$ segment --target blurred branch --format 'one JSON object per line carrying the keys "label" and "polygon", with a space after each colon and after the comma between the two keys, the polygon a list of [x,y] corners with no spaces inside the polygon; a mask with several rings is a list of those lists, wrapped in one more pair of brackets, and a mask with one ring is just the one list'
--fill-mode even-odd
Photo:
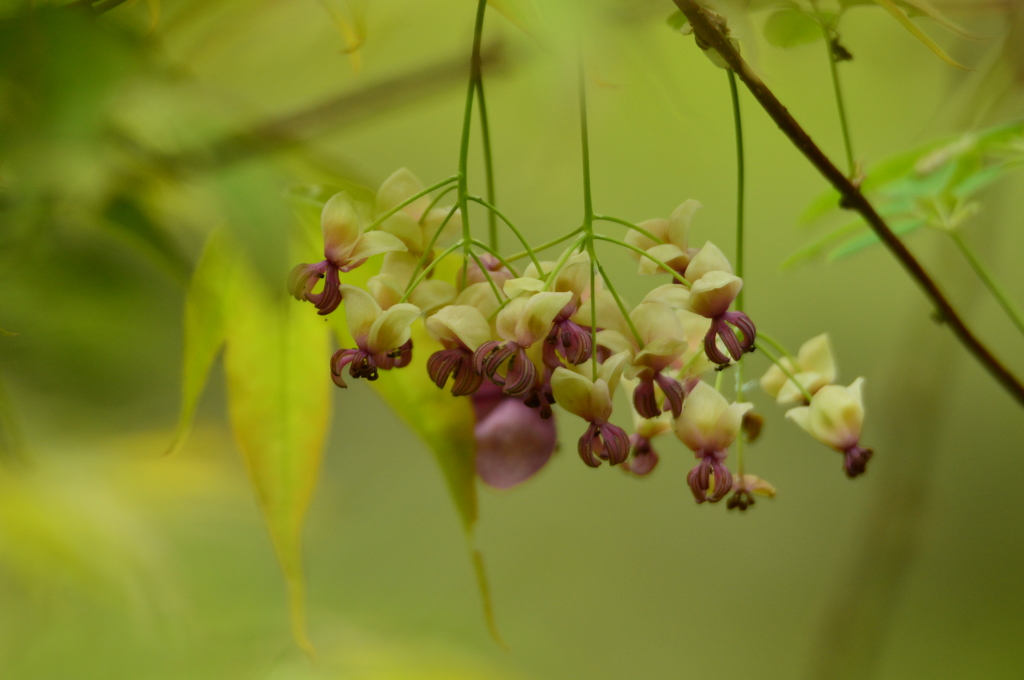
{"label": "blurred branch", "polygon": [[[261,123],[247,130],[232,134],[214,142],[203,148],[176,155],[161,155],[145,150],[136,149],[170,172],[211,170],[236,163],[255,156],[276,152],[305,143],[313,138],[374,117],[386,111],[421,101],[442,91],[452,85],[462,85],[469,66],[462,57],[436,63],[354,91],[332,97],[303,110]],[[507,64],[502,44],[497,42],[485,47],[481,53],[481,68],[500,68]],[[136,146],[122,136],[120,141]]]}
{"label": "blurred branch", "polygon": [[1024,406],[1024,386],[974,334],[953,307],[936,283],[852,181],[827,157],[785,107],[738,53],[722,30],[695,0],[672,0],[688,19],[696,38],[703,48],[715,50],[744,83],[761,106],[797,148],[842,196],[841,205],[845,208],[857,211],[934,304],[940,321],[948,325],[963,345],[989,372],[1015,400]]}

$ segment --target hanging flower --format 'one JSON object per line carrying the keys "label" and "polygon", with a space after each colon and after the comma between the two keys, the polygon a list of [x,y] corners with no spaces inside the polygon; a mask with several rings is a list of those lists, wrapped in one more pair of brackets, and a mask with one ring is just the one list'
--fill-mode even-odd
{"label": "hanging flower", "polygon": [[655,390],[656,385],[661,391],[673,415],[678,417],[683,408],[684,388],[680,381],[662,373],[686,352],[687,343],[683,326],[678,316],[672,308],[660,302],[646,302],[639,305],[629,314],[639,337],[639,343],[631,330],[603,330],[598,335],[598,343],[613,352],[627,352],[639,383],[633,391],[633,404],[638,413],[645,418],[656,418],[663,410]]}
{"label": "hanging flower", "polygon": [[[321,213],[321,223],[324,245],[325,260],[315,264],[300,264],[293,268],[289,276],[289,291],[297,300],[308,300],[316,306],[320,315],[325,315],[335,310],[341,302],[339,272],[348,272],[364,263],[371,256],[386,252],[406,250],[406,246],[394,235],[381,231],[364,232],[356,207],[350,196],[340,191],[327,201]],[[325,279],[321,293],[311,292],[320,278]]]}
{"label": "hanging flower", "polygon": [[[628,229],[624,240],[631,245],[640,249],[667,265],[678,274],[683,274],[696,250],[688,247],[688,232],[693,215],[702,206],[697,200],[689,199],[676,208],[667,220],[661,218],[644,221],[638,225],[646,231],[660,239],[660,243],[653,241],[649,237],[634,229]],[[634,251],[631,255],[639,261],[639,275],[658,274],[660,267],[650,258],[642,256]]]}
{"label": "hanging flower", "polygon": [[[418,259],[424,254],[434,235],[452,208],[448,207],[427,209],[431,202],[430,196],[422,196],[399,210],[384,221],[381,226],[382,230],[395,236],[401,240],[411,254]],[[381,186],[376,195],[374,214],[377,219],[408,199],[424,190],[424,186],[417,177],[406,168],[401,168],[392,174]],[[461,212],[456,210],[446,225],[436,244],[439,245],[462,230]]]}
{"label": "hanging flower", "polygon": [[340,387],[347,387],[342,375],[342,370],[347,364],[352,378],[364,378],[374,382],[378,377],[378,371],[404,367],[411,361],[412,343],[410,337],[410,327],[421,312],[415,305],[406,303],[396,304],[385,312],[365,290],[343,283],[340,287],[344,299],[347,325],[357,347],[349,349],[338,349],[331,358],[332,379]]}
{"label": "hanging flower", "polygon": [[[527,291],[512,298],[505,308],[498,313],[496,321],[496,333],[502,340],[491,340],[477,347],[474,358],[477,371],[503,386],[506,395],[523,397],[535,389],[537,380],[537,369],[527,352],[532,345],[548,336],[554,319],[572,296],[567,292],[558,293],[549,291],[534,293]],[[516,290],[521,279],[513,279],[505,283],[506,294]],[[507,369],[504,377],[499,376],[498,371],[507,361]]]}
{"label": "hanging flower", "polygon": [[[409,252],[401,251],[385,253],[380,272],[367,281],[368,290],[381,307],[386,310],[401,300],[414,276],[418,274],[419,260]],[[420,282],[407,298],[409,302],[419,307],[426,316],[455,301],[458,292],[453,284],[437,279],[427,279]]]}
{"label": "hanging flower", "polygon": [[443,388],[449,377],[454,376],[452,391],[453,396],[463,396],[475,392],[481,385],[484,377],[474,368],[473,353],[481,345],[490,340],[491,334],[490,326],[478,309],[468,305],[449,305],[426,319],[427,330],[446,348],[432,354],[427,363],[428,374],[439,388]]}
{"label": "hanging flower", "polygon": [[742,512],[755,503],[754,495],[772,498],[776,495],[776,488],[768,482],[754,475],[744,474],[734,480],[733,487],[734,491],[727,502],[727,508],[731,510],[737,508]]}
{"label": "hanging flower", "polygon": [[[710,360],[720,365],[730,364],[729,356],[738,361],[744,352],[753,351],[756,332],[754,324],[744,312],[728,310],[742,288],[743,280],[732,274],[732,268],[724,254],[711,242],[707,242],[690,262],[684,275],[691,283],[689,304],[692,311],[712,321],[704,341],[705,353]],[[730,356],[724,355],[718,347],[718,339],[722,340]],[[733,326],[743,334],[742,342],[736,337]]]}
{"label": "hanging flower", "polygon": [[556,401],[565,409],[589,422],[589,426],[578,442],[578,451],[582,460],[590,467],[599,467],[602,460],[608,460],[611,465],[617,465],[625,461],[629,453],[629,437],[623,429],[608,422],[613,410],[612,399],[628,357],[628,353],[622,352],[611,357],[600,366],[597,378],[593,380],[588,376],[563,367],[554,370],[551,381],[552,388]]}
{"label": "hanging flower", "polygon": [[[738,435],[744,414],[754,406],[749,403],[729,403],[719,392],[704,382],[700,382],[692,390],[686,399],[682,414],[676,424],[676,434],[685,445],[692,450],[700,463],[689,472],[687,479],[697,503],[720,501],[732,488],[732,475],[724,463],[729,447]],[[707,495],[714,474],[714,487],[711,497]]]}
{"label": "hanging flower", "polygon": [[823,387],[832,383],[836,377],[836,370],[829,337],[827,333],[810,339],[802,345],[795,360],[788,357],[781,358],[780,363],[793,375],[799,385],[789,378],[778,365],[773,364],[760,380],[761,387],[780,404],[807,403],[800,386],[812,395]]}
{"label": "hanging flower", "polygon": [[[582,326],[576,317],[581,308],[584,297],[589,295],[590,276],[592,263],[589,255],[585,250],[569,256],[550,288],[556,292],[568,292],[573,295],[552,321],[552,328],[546,339],[546,345],[544,349],[544,364],[552,369],[557,368],[561,363],[558,357],[573,365],[579,365],[589,360],[593,349],[590,328]],[[540,276],[535,265],[531,263],[524,273],[523,281],[528,278],[540,281]],[[550,272],[556,263],[541,262],[545,272]]]}
{"label": "hanging flower", "polygon": [[863,378],[858,378],[849,386],[830,385],[823,387],[815,393],[809,405],[790,409],[785,415],[819,441],[844,454],[843,468],[849,478],[855,477],[865,472],[867,464],[873,454],[872,450],[860,446],[859,442],[864,416],[862,393]]}
{"label": "hanging flower", "polygon": [[637,476],[644,476],[652,472],[659,462],[660,458],[653,445],[653,440],[673,430],[672,414],[667,411],[652,419],[642,417],[633,406],[634,433],[629,436],[631,458],[623,464],[623,469]]}

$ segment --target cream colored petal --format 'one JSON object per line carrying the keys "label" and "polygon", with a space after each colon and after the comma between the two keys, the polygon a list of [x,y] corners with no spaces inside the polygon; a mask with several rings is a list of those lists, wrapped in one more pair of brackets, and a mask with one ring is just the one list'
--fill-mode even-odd
{"label": "cream colored petal", "polygon": [[777,492],[775,487],[767,481],[760,478],[754,475],[746,474],[739,481],[738,486],[744,488],[750,492],[769,498],[773,498]]}
{"label": "cream colored petal", "polygon": [[[541,278],[536,265],[531,261],[523,272],[523,276],[527,278],[537,279]],[[545,261],[540,261],[541,269],[545,274],[553,270],[555,263],[554,261]]]}
{"label": "cream colored petal", "polygon": [[406,245],[394,235],[377,230],[363,234],[350,254],[349,259],[353,262],[389,251],[406,251]]}
{"label": "cream colored petal", "polygon": [[526,296],[519,296],[512,299],[498,314],[496,320],[496,329],[498,334],[503,340],[510,341],[515,341],[517,336],[516,331],[519,321],[526,313],[526,308],[529,298]]}
{"label": "cream colored petal", "polygon": [[676,424],[676,434],[691,450],[699,451],[713,445],[715,441],[715,432],[722,414],[728,409],[729,405],[725,398],[716,390],[706,383],[699,382],[685,399],[682,413]]}
{"label": "cream colored petal", "polygon": [[530,276],[523,276],[525,277],[510,279],[504,282],[503,289],[504,294],[511,298],[524,294],[529,294],[541,292],[544,288],[544,281]]}
{"label": "cream colored petal", "polygon": [[703,207],[701,203],[693,199],[688,199],[675,209],[669,218],[668,223],[668,242],[675,244],[685,251],[688,243],[688,233],[692,219],[697,210]]}
{"label": "cream colored petal", "polygon": [[824,333],[820,335],[810,339],[802,345],[798,353],[797,362],[802,371],[819,373],[825,380],[827,384],[835,381],[836,371],[829,335]]}
{"label": "cream colored petal", "polygon": [[[376,215],[382,215],[425,188],[418,178],[406,168],[400,168],[384,181],[377,193],[375,211]],[[418,219],[426,208],[430,201],[425,195],[405,208],[413,216]]]}
{"label": "cream colored petal", "polygon": [[485,317],[474,307],[466,305],[451,305],[442,309],[426,320],[427,330],[440,340],[453,341],[457,340],[474,352],[482,344],[491,340],[491,328]]}
{"label": "cream colored petal", "polygon": [[383,222],[380,227],[380,231],[392,234],[403,242],[408,250],[418,256],[424,252],[427,242],[424,234],[425,230],[414,218],[404,211],[400,211]]}
{"label": "cream colored petal", "polygon": [[431,314],[454,301],[458,293],[454,285],[446,281],[435,279],[429,279],[421,282],[409,297],[409,302],[420,308],[424,314]]}
{"label": "cream colored petal", "polygon": [[570,256],[557,278],[554,288],[555,291],[562,292],[567,291],[573,293],[573,299],[578,301],[589,288],[591,268],[591,261],[588,253],[584,251]]}
{"label": "cream colored petal", "polygon": [[604,380],[610,393],[614,394],[624,369],[630,360],[631,352],[627,350],[615,354],[603,362],[599,369],[598,375],[600,379]]}
{"label": "cream colored petal", "polygon": [[638,268],[639,275],[650,275],[667,272],[653,260],[658,260],[674,270],[683,269],[687,266],[689,259],[688,255],[675,244],[668,243],[654,246],[645,251],[652,257],[641,256]]}
{"label": "cream colored petal", "polygon": [[791,420],[804,430],[813,436],[814,434],[811,427],[810,416],[810,408],[806,406],[793,408],[786,412],[785,417]]}
{"label": "cream colored petal", "polygon": [[525,311],[517,321],[516,330],[516,342],[521,346],[528,346],[546,337],[551,328],[553,320],[571,299],[572,294],[567,292],[542,292],[532,295],[527,301]]}
{"label": "cream colored petal", "polygon": [[804,396],[797,384],[801,385],[812,395],[829,383],[821,373],[811,372],[801,372],[793,375],[797,382],[787,378],[783,386],[778,392],[776,396],[776,400],[778,404],[783,405],[797,403],[804,400]]}
{"label": "cream colored petal", "polygon": [[369,293],[360,288],[346,284],[341,284],[340,289],[342,293],[346,316],[346,321],[351,335],[361,347],[366,344],[371,328],[382,314],[382,309]]}
{"label": "cream colored petal", "polygon": [[686,269],[684,276],[689,282],[696,282],[706,274],[713,271],[719,271],[733,274],[733,268],[726,257],[719,248],[709,241],[701,249],[692,259]]}
{"label": "cream colored petal", "polygon": [[599,378],[593,385],[591,392],[591,401],[592,419],[601,422],[607,422],[610,418],[613,411],[613,405],[611,396],[612,392],[607,384],[603,379]]}
{"label": "cream colored petal", "polygon": [[552,392],[558,404],[571,413],[587,420],[591,420],[595,415],[594,402],[592,392],[594,384],[586,377],[563,367],[559,367],[554,370],[551,379]]}
{"label": "cream colored petal", "polygon": [[618,331],[608,330],[604,330],[597,333],[597,341],[599,346],[605,347],[614,353],[630,352],[630,356],[635,349],[631,337]]}
{"label": "cream colored petal", "polygon": [[498,306],[499,303],[489,283],[485,281],[467,286],[458,296],[455,301],[455,304],[475,306],[487,319],[491,315]]}
{"label": "cream colored petal", "polygon": [[384,255],[380,273],[392,276],[397,280],[402,281],[403,285],[407,284],[412,278],[418,266],[420,258],[406,251],[388,251]]}
{"label": "cream colored petal", "polygon": [[[430,241],[450,211],[451,207],[434,208],[429,211],[426,217],[422,219],[422,227],[425,243]],[[435,242],[435,246],[444,246],[450,243],[462,230],[462,218],[460,210],[456,210]]]}
{"label": "cream colored petal", "polygon": [[321,225],[324,244],[325,257],[337,266],[342,266],[352,259],[350,255],[362,235],[362,227],[355,203],[347,193],[339,192],[330,198],[324,206],[321,215]]}
{"label": "cream colored petal", "polygon": [[712,271],[705,274],[693,284],[690,290],[690,307],[692,311],[707,318],[713,318],[727,311],[744,285],[742,279],[723,271]]}
{"label": "cream colored petal", "polygon": [[[595,301],[597,320],[596,327],[604,329],[614,330],[624,333],[629,333],[628,326],[618,306],[609,291],[599,288]],[[580,325],[589,327],[595,325],[591,320],[591,307],[589,295],[581,300],[579,309],[573,316],[573,320]]]}
{"label": "cream colored petal", "polygon": [[629,314],[636,328],[645,345],[661,339],[670,339],[674,341],[685,341],[685,334],[680,320],[674,309],[668,305],[656,302],[649,302],[638,306]]}
{"label": "cream colored petal", "polygon": [[851,387],[832,385],[824,387],[815,394],[810,406],[810,431],[815,438],[829,446],[842,451],[858,443],[864,415],[860,392],[862,379],[858,379]]}
{"label": "cream colored petal", "polygon": [[387,352],[400,346],[410,339],[410,325],[420,316],[420,309],[413,304],[401,303],[393,306],[382,314],[374,323],[370,330],[367,350],[373,353]]}
{"label": "cream colored petal", "polygon": [[674,284],[665,284],[650,291],[642,300],[641,304],[655,302],[665,304],[675,310],[689,310],[689,304],[690,292],[685,286]]}
{"label": "cream colored petal", "polygon": [[[767,394],[773,398],[777,398],[781,389],[788,382],[788,378],[782,370],[776,365],[772,364],[760,379],[759,382],[762,388]],[[783,357],[781,361],[791,373],[794,369],[793,362],[787,357]]]}
{"label": "cream colored petal", "polygon": [[729,447],[736,438],[741,428],[743,415],[753,408],[753,403],[731,403],[721,415],[715,428],[712,438],[714,450],[724,450]]}
{"label": "cream colored petal", "polygon": [[634,411],[634,430],[637,434],[650,440],[658,436],[665,434],[673,429],[672,416],[671,411],[663,412],[658,418],[650,419],[645,419],[641,417]]}
{"label": "cream colored petal", "polygon": [[[668,221],[662,218],[657,218],[642,222],[637,225],[666,242],[669,228]],[[658,244],[640,232],[633,229],[628,229],[624,238],[625,242],[642,250],[646,250]],[[633,250],[629,253],[635,258],[640,258],[641,256]]]}
{"label": "cream colored petal", "polygon": [[398,303],[403,295],[406,283],[400,280],[396,277],[388,274],[380,274],[370,278],[367,282],[367,288],[374,299],[383,310],[385,310]]}
{"label": "cream colored petal", "polygon": [[633,363],[638,366],[646,366],[656,372],[661,371],[667,368],[687,350],[687,342],[673,338],[658,338],[644,346],[643,350],[636,354]]}

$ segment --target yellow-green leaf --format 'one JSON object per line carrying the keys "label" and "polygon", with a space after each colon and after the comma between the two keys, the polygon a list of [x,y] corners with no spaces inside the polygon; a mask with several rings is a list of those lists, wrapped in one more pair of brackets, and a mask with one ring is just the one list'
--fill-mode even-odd
{"label": "yellow-green leaf", "polygon": [[190,282],[186,298],[184,322],[184,352],[182,378],[182,400],[179,420],[174,439],[168,453],[172,453],[180,449],[190,430],[195,410],[213,363],[224,343],[225,334],[223,312],[226,293],[234,277],[236,255],[231,248],[226,230],[218,228],[208,239]]}
{"label": "yellow-green leaf", "polygon": [[488,5],[497,11],[522,30],[529,35],[536,37],[540,24],[539,16],[532,0],[488,0]]}
{"label": "yellow-green leaf", "polygon": [[798,9],[792,8],[786,8],[774,12],[766,19],[763,29],[766,40],[775,47],[788,48],[811,43],[823,38],[822,28],[815,19]]}
{"label": "yellow-green leaf", "polygon": [[873,0],[879,5],[885,9],[909,32],[927,47],[937,56],[951,66],[964,70],[972,70],[955,61],[939,46],[913,22],[905,12],[897,6],[893,0]]}
{"label": "yellow-green leaf", "polygon": [[318,0],[327,11],[346,45],[343,53],[349,55],[352,68],[354,73],[358,74],[361,68],[361,49],[366,39],[366,0]]}
{"label": "yellow-green leaf", "polygon": [[301,550],[304,520],[319,475],[323,444],[327,432],[331,398],[331,385],[328,370],[329,349],[327,328],[312,306],[289,299],[282,283],[279,290],[270,290],[257,275],[240,264],[224,311],[226,344],[225,359],[230,416],[234,434],[245,461],[285,577],[295,639],[306,650],[312,652],[305,625],[305,583]]}

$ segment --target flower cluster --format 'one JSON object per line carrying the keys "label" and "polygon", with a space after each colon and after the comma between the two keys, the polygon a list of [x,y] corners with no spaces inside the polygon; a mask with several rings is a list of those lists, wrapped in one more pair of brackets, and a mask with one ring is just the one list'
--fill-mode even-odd
{"label": "flower cluster", "polygon": [[[436,208],[421,184],[408,170],[399,170],[382,185],[372,210],[363,210],[343,192],[328,200],[321,215],[325,260],[296,266],[289,280],[290,293],[328,315],[342,304],[355,347],[339,349],[329,361],[334,383],[345,388],[344,370],[353,378],[378,379],[380,372],[404,368],[412,361],[411,326],[421,322],[435,343],[425,363],[430,382],[458,397],[469,397],[476,415],[477,469],[484,482],[503,489],[522,482],[544,466],[556,448],[554,405],[586,422],[576,448],[586,466],[617,465],[635,476],[649,475],[660,459],[653,440],[672,432],[698,460],[686,478],[696,501],[716,503],[734,491],[727,506],[745,509],[754,502],[753,494],[774,495],[773,486],[751,474],[733,475],[727,463],[730,447],[745,436],[750,442],[763,420],[744,399],[740,379],[732,401],[720,390],[723,369],[735,368],[754,349],[758,331],[748,315],[733,306],[743,285],[724,253],[709,241],[697,249],[689,245],[690,223],[701,204],[689,199],[668,217],[628,226],[623,240],[601,237],[624,248],[639,260],[639,275],[671,277],[654,285],[635,307],[625,304],[597,261],[593,231],[572,232],[575,242],[551,262],[530,253],[531,264],[520,271],[500,254],[466,238],[448,247],[462,225],[458,208]],[[851,477],[863,472],[872,451],[858,446],[863,413],[860,378],[849,387],[833,385],[836,373],[827,335],[807,342],[794,359],[784,355],[761,379],[763,389],[781,404],[797,404],[786,415],[816,438],[844,454],[844,468]],[[341,276],[377,255],[383,255],[379,271],[361,287],[342,282]],[[632,433],[612,420],[619,391],[632,410]],[[449,278],[440,274],[445,259],[460,262]],[[367,227],[361,217],[369,212],[375,220]]]}

